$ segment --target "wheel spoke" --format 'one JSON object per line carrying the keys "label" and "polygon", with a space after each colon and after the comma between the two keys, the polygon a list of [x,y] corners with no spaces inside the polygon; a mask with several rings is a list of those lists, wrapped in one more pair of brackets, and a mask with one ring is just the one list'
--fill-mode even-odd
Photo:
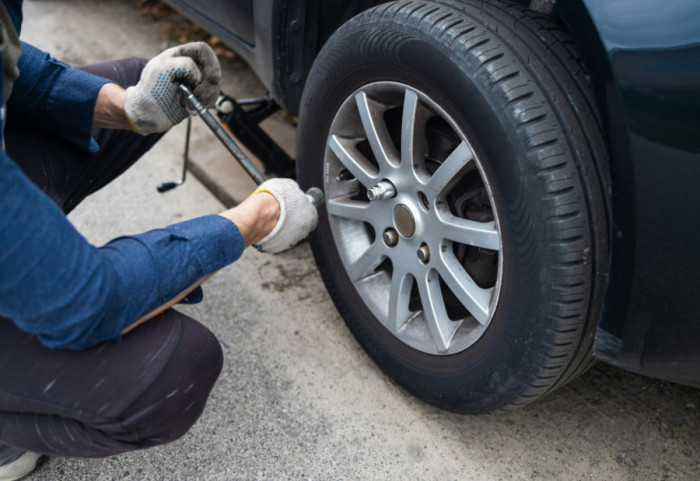
{"label": "wheel spoke", "polygon": [[474,159],[473,152],[466,142],[461,142],[450,154],[431,177],[428,183],[428,187],[434,194],[438,194],[452,186],[459,181],[459,173]]}
{"label": "wheel spoke", "polygon": [[418,100],[418,95],[413,91],[408,88],[405,92],[402,119],[401,146],[401,155],[402,165],[413,166],[415,161],[416,135]]}
{"label": "wheel spoke", "polygon": [[328,213],[334,216],[371,223],[373,216],[372,204],[369,202],[358,201],[345,198],[329,199],[327,205],[327,209]]}
{"label": "wheel spoke", "polygon": [[445,239],[462,244],[489,249],[496,251],[500,251],[500,236],[496,228],[496,224],[494,221],[488,222],[478,222],[457,217],[449,213],[445,216],[444,212],[441,216],[440,231]]}
{"label": "wheel spoke", "polygon": [[355,282],[374,272],[375,270],[384,259],[385,248],[381,241],[377,240],[361,254],[359,258],[347,267],[348,274],[351,280]]}
{"label": "wheel spoke", "polygon": [[491,298],[494,288],[489,288],[485,289],[478,286],[464,268],[455,256],[450,246],[440,250],[441,254],[440,275],[447,286],[476,320],[480,324],[484,326],[488,324],[490,313],[489,311]]}
{"label": "wheel spoke", "polygon": [[387,127],[382,115],[382,109],[378,108],[378,104],[367,97],[366,92],[358,92],[355,97],[356,102],[364,130],[376,159],[380,166],[380,171],[382,165],[398,165],[397,155],[393,146],[391,140]]}
{"label": "wheel spoke", "polygon": [[329,136],[328,145],[346,169],[366,188],[368,188],[376,183],[376,178],[377,174],[376,169],[355,147],[356,143],[356,139],[343,139],[335,135]]}
{"label": "wheel spoke", "polygon": [[449,319],[446,309],[441,289],[437,271],[432,269],[427,271],[425,276],[417,281],[425,318],[438,351],[443,352],[448,350],[450,340],[461,323],[460,321],[453,321]]}
{"label": "wheel spoke", "polygon": [[392,277],[389,298],[388,325],[388,329],[397,334],[403,325],[408,321],[411,314],[409,307],[409,303],[411,291],[413,284],[413,277],[406,272],[400,271],[395,263]]}

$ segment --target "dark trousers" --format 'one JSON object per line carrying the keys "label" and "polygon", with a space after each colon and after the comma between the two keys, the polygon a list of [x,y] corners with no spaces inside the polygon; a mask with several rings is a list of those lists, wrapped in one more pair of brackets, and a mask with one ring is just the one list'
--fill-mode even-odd
{"label": "dark trousers", "polygon": [[[49,455],[91,457],[101,457],[166,443],[183,435],[198,419],[222,367],[222,352],[218,340],[208,329],[189,317],[170,309],[126,335],[120,343],[109,342],[81,352],[47,349],[35,337],[20,330],[9,320],[0,318],[0,444]],[[131,132],[96,128],[92,134],[100,145],[100,151],[92,154],[45,132],[9,124],[6,129],[6,151],[33,181],[67,213],[86,197],[108,183],[127,169],[159,139],[158,135],[144,137]],[[133,58],[88,66],[83,68],[125,86],[136,84],[146,61]]]}

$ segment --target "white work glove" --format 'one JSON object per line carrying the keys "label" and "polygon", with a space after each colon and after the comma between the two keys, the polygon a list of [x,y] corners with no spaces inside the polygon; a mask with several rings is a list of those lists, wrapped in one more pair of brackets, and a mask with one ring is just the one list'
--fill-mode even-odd
{"label": "white work glove", "polygon": [[255,247],[264,252],[279,253],[292,247],[307,236],[316,227],[318,218],[316,209],[306,195],[292,179],[276,178],[263,182],[254,193],[267,192],[274,196],[280,205],[280,216],[273,230],[257,243]]}
{"label": "white work glove", "polygon": [[219,95],[221,76],[220,64],[213,50],[205,42],[193,42],[165,50],[147,63],[137,84],[127,89],[125,99],[125,111],[127,119],[133,130],[142,135],[160,132],[164,132],[184,119],[189,115],[184,97],[179,89],[179,84],[185,84],[205,107],[213,106]]}

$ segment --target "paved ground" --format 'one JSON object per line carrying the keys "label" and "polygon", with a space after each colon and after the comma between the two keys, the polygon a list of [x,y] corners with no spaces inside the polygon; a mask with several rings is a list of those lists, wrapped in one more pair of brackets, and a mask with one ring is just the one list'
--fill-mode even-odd
{"label": "paved ground", "polygon": [[[29,478],[33,480],[439,480],[582,480],[635,480],[698,479],[700,475],[700,391],[644,378],[602,365],[547,398],[515,412],[479,417],[458,416],[426,406],[397,387],[371,362],[348,333],[323,288],[306,245],[275,258],[252,251],[207,282],[205,303],[183,310],[207,323],[225,345],[225,367],[202,419],[183,439],[162,448],[99,460],[51,459]],[[195,178],[165,196],[155,193],[157,183],[177,178],[184,130],[176,128],[142,162],[110,186],[84,203],[70,218],[92,242],[100,244],[119,234],[133,233],[202,214],[218,212],[224,207]],[[24,38],[69,61],[81,64],[130,54],[153,56],[165,46],[129,2],[97,0],[25,1]],[[250,72],[227,64],[227,89],[236,94],[260,90]],[[199,124],[195,134],[195,145],[204,150],[211,141]]]}

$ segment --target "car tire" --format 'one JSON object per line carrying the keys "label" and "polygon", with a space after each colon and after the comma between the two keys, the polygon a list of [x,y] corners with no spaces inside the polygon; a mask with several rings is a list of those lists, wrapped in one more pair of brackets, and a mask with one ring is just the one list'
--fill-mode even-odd
{"label": "car tire", "polygon": [[606,151],[597,110],[576,48],[561,26],[520,6],[506,3],[443,0],[390,2],[366,11],[347,22],[327,41],[309,73],[302,99],[297,140],[297,174],[302,187],[320,186],[327,197],[310,244],[331,298],[356,339],[382,369],[407,390],[435,406],[462,413],[486,413],[526,404],[572,379],[591,365],[594,333],[601,306],[608,255]]}

